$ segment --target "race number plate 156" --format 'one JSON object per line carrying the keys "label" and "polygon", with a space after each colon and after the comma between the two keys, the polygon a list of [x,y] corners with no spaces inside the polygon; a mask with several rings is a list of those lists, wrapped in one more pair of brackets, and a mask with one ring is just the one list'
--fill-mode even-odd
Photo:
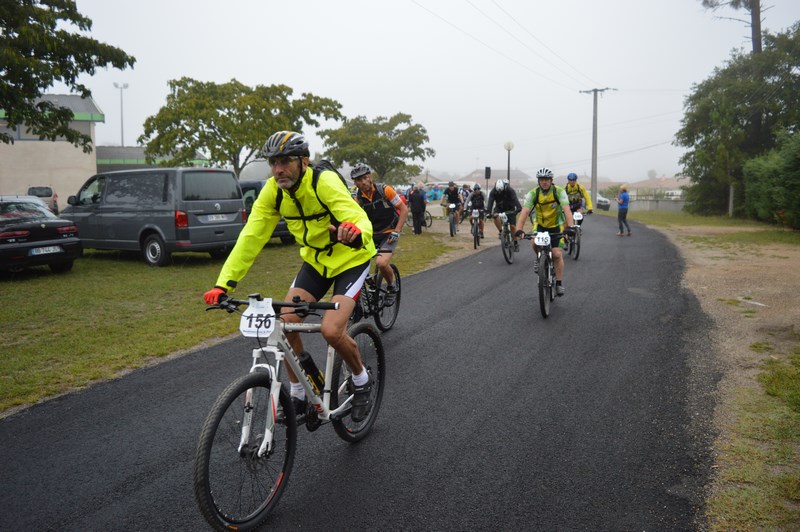
{"label": "race number plate 156", "polygon": [[253,337],[266,338],[272,333],[275,327],[275,317],[271,299],[264,299],[260,301],[251,299],[248,308],[243,312],[240,322],[240,330],[245,337]]}

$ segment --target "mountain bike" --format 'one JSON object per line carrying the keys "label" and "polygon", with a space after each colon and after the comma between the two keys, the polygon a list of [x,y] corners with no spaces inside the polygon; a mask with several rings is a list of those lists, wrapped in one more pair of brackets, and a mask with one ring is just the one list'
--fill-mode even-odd
{"label": "mountain bike", "polygon": [[478,209],[472,209],[471,212],[470,222],[471,224],[471,231],[473,238],[473,244],[475,249],[480,246],[481,233],[480,229],[481,211]]}
{"label": "mountain bike", "polygon": [[500,235],[501,243],[500,247],[505,260],[509,265],[513,263],[514,259],[514,254],[518,249],[514,241],[513,235],[512,235],[507,213],[501,212],[501,213],[488,215],[491,217],[500,217],[502,224],[501,233]]}
{"label": "mountain bike", "polygon": [[387,299],[388,289],[389,284],[376,265],[374,271],[366,278],[351,318],[351,322],[357,322],[364,318],[373,317],[378,328],[384,332],[392,328],[398,316],[401,297],[401,279],[398,268],[394,264],[390,264],[397,290],[392,301]]}
{"label": "mountain bike", "polygon": [[451,202],[448,206],[448,214],[447,216],[450,235],[451,237],[455,236],[457,231],[456,216],[456,204]]}
{"label": "mountain bike", "polygon": [[533,234],[529,234],[522,236],[527,240],[533,239],[538,249],[536,259],[537,263],[538,279],[537,285],[539,298],[540,310],[543,317],[546,318],[550,315],[550,307],[556,296],[556,275],[554,262],[552,254],[552,248],[551,239],[562,237],[565,233],[551,233],[544,231]]}
{"label": "mountain bike", "polygon": [[[312,432],[325,423],[331,423],[337,435],[347,442],[356,442],[367,436],[374,424],[380,408],[385,380],[384,349],[378,332],[368,323],[356,323],[347,332],[357,343],[363,362],[372,378],[372,409],[364,420],[355,423],[350,416],[353,393],[352,375],[347,365],[333,348],[328,346],[324,375],[316,366],[308,353],[296,354],[284,334],[288,332],[320,333],[322,323],[287,323],[281,320],[282,308],[290,308],[283,314],[293,313],[303,316],[338,308],[338,303],[304,302],[297,298],[290,302],[272,301],[254,293],[245,300],[227,298],[207,309],[220,309],[241,314],[240,329],[244,336],[256,339],[257,347],[252,350],[252,365],[249,373],[233,381],[217,398],[205,421],[199,438],[194,465],[194,489],[196,501],[206,521],[216,530],[251,530],[261,526],[275,507],[286,488],[294,463],[298,423]],[[305,389],[308,405],[306,412],[296,412],[287,387],[279,379],[284,360],[291,367]],[[242,313],[237,309],[243,305],[249,305]]]}
{"label": "mountain bike", "polygon": [[583,214],[579,212],[573,213],[573,218],[576,225],[576,231],[574,235],[565,235],[565,241],[567,254],[571,256],[574,260],[578,260],[580,254],[581,244],[581,228],[580,226],[584,218]]}

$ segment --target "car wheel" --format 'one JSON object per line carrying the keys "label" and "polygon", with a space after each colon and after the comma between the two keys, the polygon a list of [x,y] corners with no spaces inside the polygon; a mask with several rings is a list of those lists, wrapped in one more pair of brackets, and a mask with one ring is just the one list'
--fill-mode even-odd
{"label": "car wheel", "polygon": [[147,263],[152,266],[166,266],[170,261],[170,254],[166,252],[164,243],[160,236],[156,234],[152,234],[147,237],[144,242],[142,252],[144,258]]}
{"label": "car wheel", "polygon": [[221,260],[227,258],[230,252],[230,250],[214,250],[209,252],[210,255],[212,259],[217,260]]}
{"label": "car wheel", "polygon": [[67,272],[71,270],[73,266],[73,261],[67,261],[65,262],[61,262],[53,263],[49,264],[49,268],[55,273],[63,273]]}

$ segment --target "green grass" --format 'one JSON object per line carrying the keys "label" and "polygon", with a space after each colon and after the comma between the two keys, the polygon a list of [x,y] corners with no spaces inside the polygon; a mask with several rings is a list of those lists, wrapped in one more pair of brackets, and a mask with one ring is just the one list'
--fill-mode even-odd
{"label": "green grass", "polygon": [[[201,295],[215,284],[222,262],[213,260],[205,253],[182,253],[174,255],[174,264],[163,268],[148,267],[137,254],[87,251],[68,274],[56,275],[43,267],[0,277],[0,345],[4,345],[0,359],[0,412],[83,387],[97,381],[113,378],[130,369],[141,367],[178,351],[189,349],[206,340],[226,336],[238,330],[238,322],[216,312],[206,312]],[[283,298],[301,263],[297,246],[282,246],[274,238],[259,256],[237,290],[237,296],[257,292],[276,299]],[[427,232],[415,237],[407,230],[401,240],[394,260],[404,277],[422,270],[449,249],[450,244],[444,235]]]}

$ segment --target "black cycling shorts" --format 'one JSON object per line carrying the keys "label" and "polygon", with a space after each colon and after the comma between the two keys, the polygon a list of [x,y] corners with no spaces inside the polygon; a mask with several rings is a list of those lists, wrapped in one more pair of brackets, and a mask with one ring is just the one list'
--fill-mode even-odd
{"label": "black cycling shorts", "polygon": [[291,286],[308,291],[316,301],[321,300],[333,284],[333,295],[344,295],[356,299],[362,286],[369,272],[369,261],[349,269],[333,278],[324,277],[305,261]]}
{"label": "black cycling shorts", "polygon": [[551,228],[545,228],[540,226],[536,228],[535,232],[548,232],[551,234],[551,246],[553,248],[559,247],[560,244],[564,236],[554,237],[552,235],[555,234],[562,232],[559,227]]}

